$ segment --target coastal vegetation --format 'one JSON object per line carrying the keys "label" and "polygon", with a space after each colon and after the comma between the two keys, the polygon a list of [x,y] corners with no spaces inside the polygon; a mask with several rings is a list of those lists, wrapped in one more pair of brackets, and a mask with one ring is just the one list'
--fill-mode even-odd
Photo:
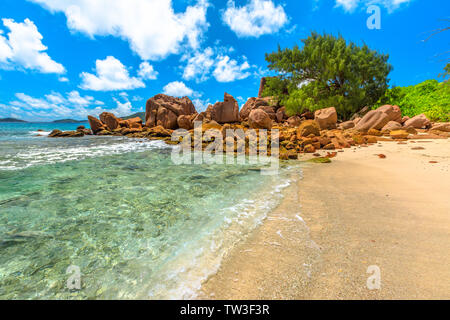
{"label": "coastal vegetation", "polygon": [[393,87],[392,89],[388,89],[383,97],[375,104],[374,108],[387,104],[396,105],[400,106],[403,115],[411,117],[423,113],[432,121],[438,121],[445,122],[450,121],[450,84],[446,82],[439,82],[435,80],[428,80],[413,86],[403,87]]}
{"label": "coastal vegetation", "polygon": [[276,96],[289,115],[300,114],[306,110],[313,111],[331,106],[335,107],[341,119],[346,120],[363,107],[367,105],[374,105],[384,94],[388,87],[388,75],[393,68],[387,61],[390,56],[373,51],[366,45],[359,46],[352,42],[348,42],[341,36],[336,37],[332,35],[313,32],[308,38],[302,40],[303,48],[296,45],[291,49],[283,49],[279,47],[277,52],[266,54],[269,69],[280,73],[277,77],[269,78],[262,96]]}
{"label": "coastal vegetation", "polygon": [[[398,105],[401,109],[403,115],[411,118],[423,113],[432,121],[450,122],[450,85],[447,81],[428,80],[413,86],[388,88],[388,75],[393,68],[388,62],[389,56],[382,54],[370,49],[367,45],[359,46],[342,38],[331,35],[312,32],[308,38],[302,40],[303,47],[297,45],[292,48],[281,49],[279,46],[278,51],[265,55],[270,69],[278,73],[278,76],[266,78],[262,97],[272,96],[276,97],[279,104],[285,106],[287,115],[300,115],[305,112],[314,111],[332,106],[336,108],[339,120],[347,120],[354,114],[366,106],[375,109],[383,105]],[[450,64],[447,64],[441,76],[445,79],[450,75]]]}

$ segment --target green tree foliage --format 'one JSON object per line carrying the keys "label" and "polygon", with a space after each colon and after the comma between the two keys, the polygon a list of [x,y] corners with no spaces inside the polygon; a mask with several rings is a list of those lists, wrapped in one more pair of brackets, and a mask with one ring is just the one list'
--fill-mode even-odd
{"label": "green tree foliage", "polygon": [[450,77],[450,63],[448,63],[444,68],[444,73],[443,73],[439,75],[445,79],[448,77]]}
{"label": "green tree foliage", "polygon": [[411,117],[423,113],[432,121],[450,121],[450,84],[445,82],[441,83],[435,80],[428,80],[413,86],[403,87],[395,87],[386,91],[386,93],[378,102],[374,108],[386,104],[396,105],[400,106],[403,115]]}
{"label": "green tree foliage", "polygon": [[278,72],[279,76],[268,81],[263,94],[266,96],[273,95],[277,96],[281,104],[285,106],[289,115],[301,113],[306,110],[312,111],[334,105],[341,119],[346,119],[366,105],[372,105],[384,94],[388,87],[388,81],[387,77],[392,68],[387,62],[388,56],[369,49],[367,45],[359,46],[351,42],[347,43],[341,36],[323,35],[313,32],[308,38],[302,40],[303,47],[295,46],[291,49],[283,49],[279,47],[277,52],[266,54],[266,58],[270,69]]}

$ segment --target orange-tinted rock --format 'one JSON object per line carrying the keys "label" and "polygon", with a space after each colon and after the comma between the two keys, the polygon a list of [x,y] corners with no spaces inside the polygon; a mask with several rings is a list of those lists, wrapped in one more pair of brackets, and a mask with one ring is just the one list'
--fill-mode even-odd
{"label": "orange-tinted rock", "polygon": [[401,129],[402,127],[402,126],[399,122],[395,121],[389,121],[382,129],[381,131],[384,132],[389,132],[395,130]]}
{"label": "orange-tinted rock", "polygon": [[339,128],[345,130],[350,129],[355,127],[355,122],[350,120],[345,122],[344,122],[339,125]]}
{"label": "orange-tinted rock", "polygon": [[312,120],[307,120],[303,122],[302,122],[297,129],[297,136],[300,140],[301,137],[306,137],[310,135],[319,136],[320,134],[320,130],[318,125],[316,121]]}
{"label": "orange-tinted rock", "polygon": [[447,123],[436,123],[432,126],[431,130],[434,130],[446,132],[450,132],[450,122],[445,122]]}
{"label": "orange-tinted rock", "polygon": [[240,117],[239,116],[239,106],[236,100],[229,94],[225,93],[224,96],[224,102],[218,102],[213,105],[209,105],[206,112],[210,114],[210,118],[215,121],[219,123],[228,123],[239,122]]}
{"label": "orange-tinted rock", "polygon": [[411,118],[407,116],[403,116],[401,122],[401,124],[403,124]]}
{"label": "orange-tinted rock", "polygon": [[298,116],[292,116],[287,119],[287,124],[291,127],[296,127],[300,125],[301,123],[301,118]]}
{"label": "orange-tinted rock", "polygon": [[101,122],[103,122],[107,127],[110,131],[117,129],[119,126],[119,121],[122,120],[118,118],[112,113],[108,112],[104,112],[99,115]]}
{"label": "orange-tinted rock", "polygon": [[401,123],[402,119],[402,116],[400,107],[396,105],[384,105],[380,107],[375,110],[381,111],[387,114],[389,118],[389,121],[394,121],[400,123]]}
{"label": "orange-tinted rock", "polygon": [[277,110],[276,115],[277,122],[283,122],[283,121],[288,119],[288,117],[285,111],[285,107],[282,107]]}
{"label": "orange-tinted rock", "polygon": [[381,129],[388,123],[390,118],[389,117],[385,112],[378,110],[371,110],[356,124],[355,129],[359,131],[367,131],[372,128],[380,130]]}
{"label": "orange-tinted rock", "polygon": [[197,113],[192,102],[188,97],[178,98],[173,97],[162,94],[158,94],[147,101],[146,106],[146,126],[149,127],[160,125],[168,129],[174,129],[178,128],[177,119],[180,115],[189,115]]}
{"label": "orange-tinted rock", "polygon": [[330,143],[326,145],[322,148],[324,149],[327,150],[333,150],[337,147],[332,143]]}
{"label": "orange-tinted rock", "polygon": [[104,124],[98,119],[92,116],[88,116],[89,126],[90,124],[91,129],[93,132],[95,134],[100,131],[104,128]]}
{"label": "orange-tinted rock", "polygon": [[249,120],[249,122],[250,128],[257,129],[271,129],[272,125],[272,121],[268,114],[264,111],[260,109],[255,109],[250,112],[248,120]]}
{"label": "orange-tinted rock", "polygon": [[309,144],[305,146],[303,150],[306,153],[314,153],[316,151],[315,147],[311,144]]}
{"label": "orange-tinted rock", "polygon": [[431,124],[430,120],[424,115],[426,114],[420,114],[406,121],[404,124],[405,127],[409,127],[409,126],[417,129],[426,128],[430,126]]}
{"label": "orange-tinted rock", "polygon": [[406,139],[409,135],[409,133],[407,131],[403,130],[394,130],[390,132],[390,136],[395,139]]}
{"label": "orange-tinted rock", "polygon": [[178,127],[184,129],[189,130],[194,128],[194,125],[192,120],[193,117],[189,115],[180,115],[177,119],[177,121]]}
{"label": "orange-tinted rock", "polygon": [[335,108],[333,107],[328,107],[330,108],[326,108],[315,111],[314,116],[315,121],[317,122],[321,130],[327,129],[331,129],[336,128],[337,118],[337,113]]}
{"label": "orange-tinted rock", "polygon": [[380,136],[382,135],[380,131],[375,129],[369,129],[367,133],[369,135],[376,136]]}
{"label": "orange-tinted rock", "polygon": [[270,106],[270,98],[258,98],[252,97],[247,100],[247,101],[241,109],[239,113],[240,119],[243,121],[247,120],[251,111],[255,109],[257,109],[264,106]]}

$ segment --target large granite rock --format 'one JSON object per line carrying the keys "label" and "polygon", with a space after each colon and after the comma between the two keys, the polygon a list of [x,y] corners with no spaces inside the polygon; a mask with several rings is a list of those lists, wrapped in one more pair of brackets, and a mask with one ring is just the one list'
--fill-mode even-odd
{"label": "large granite rock", "polygon": [[104,112],[99,115],[101,122],[105,124],[110,131],[117,129],[119,126],[119,122],[122,120],[118,118],[112,113],[108,112]]}
{"label": "large granite rock", "polygon": [[303,121],[297,129],[297,138],[300,139],[303,137],[307,137],[311,135],[318,136],[320,136],[320,130],[319,126],[316,121],[312,120],[305,120],[307,121]]}
{"label": "large granite rock", "polygon": [[389,121],[394,121],[400,123],[402,123],[402,116],[400,107],[396,105],[384,105],[376,109],[377,110],[381,111],[387,114],[389,118]]}
{"label": "large granite rock", "polygon": [[389,121],[381,130],[382,132],[387,131],[389,132],[394,130],[398,130],[402,128],[402,126],[399,122],[395,121]]}
{"label": "large granite rock", "polygon": [[404,124],[405,127],[412,127],[416,129],[427,128],[432,125],[431,124],[430,120],[424,115],[426,114],[421,114],[416,116],[406,121]]}
{"label": "large granite rock", "polygon": [[272,127],[272,120],[270,117],[264,110],[260,109],[255,109],[251,111],[248,119],[250,128],[259,129],[271,129]]}
{"label": "large granite rock", "polygon": [[282,123],[280,122],[284,122],[283,121],[288,119],[288,117],[286,113],[285,107],[280,107],[276,112],[276,118],[277,122]]}
{"label": "large granite rock", "polygon": [[230,123],[239,122],[240,117],[239,114],[239,106],[236,100],[232,96],[225,92],[224,97],[224,102],[218,102],[213,105],[209,105],[206,111],[210,118],[210,119],[215,121],[219,123]]}
{"label": "large granite rock", "polygon": [[436,123],[432,126],[431,130],[434,130],[446,132],[450,132],[450,122],[445,122],[447,123]]}
{"label": "large granite rock", "polygon": [[94,117],[89,115],[88,118],[89,124],[93,133],[95,134],[100,131],[104,130],[106,126],[98,119]]}
{"label": "large granite rock", "polygon": [[314,116],[315,121],[317,122],[321,130],[329,129],[333,129],[336,128],[337,118],[337,113],[335,108],[333,107],[328,107],[330,108],[326,108],[315,111]]}
{"label": "large granite rock", "polygon": [[178,124],[177,120],[180,115],[191,115],[197,113],[191,100],[187,97],[177,98],[162,94],[158,94],[147,101],[146,106],[146,127],[152,127],[160,125],[167,129],[174,129],[178,128]]}
{"label": "large granite rock", "polygon": [[383,128],[390,120],[388,119],[390,119],[389,115],[381,110],[371,110],[356,124],[355,129],[359,131],[367,131],[370,129],[375,129],[379,130]]}
{"label": "large granite rock", "polygon": [[350,129],[355,127],[355,122],[351,120],[343,122],[339,125],[339,127],[340,129],[345,130]]}
{"label": "large granite rock", "polygon": [[241,121],[247,121],[250,113],[253,110],[257,109],[261,109],[267,113],[271,118],[272,120],[276,120],[277,118],[276,108],[273,102],[272,101],[273,97],[258,98],[252,97],[247,100],[247,101],[241,109],[239,113]]}

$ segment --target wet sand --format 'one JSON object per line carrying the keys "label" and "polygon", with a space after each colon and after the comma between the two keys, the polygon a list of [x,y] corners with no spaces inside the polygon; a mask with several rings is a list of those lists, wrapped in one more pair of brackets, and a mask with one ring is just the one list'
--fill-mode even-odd
{"label": "wet sand", "polygon": [[[418,140],[404,144],[393,142],[383,142],[367,147],[346,149],[328,164],[307,164],[303,170],[303,179],[287,188],[284,200],[248,238],[236,246],[224,260],[217,274],[211,277],[203,285],[199,295],[200,299],[450,299],[450,139],[437,140]],[[367,283],[369,266],[378,266],[380,271],[381,288],[377,290],[368,290]],[[380,153],[387,156],[384,160],[375,155]],[[425,149],[411,150],[418,147]]]}

